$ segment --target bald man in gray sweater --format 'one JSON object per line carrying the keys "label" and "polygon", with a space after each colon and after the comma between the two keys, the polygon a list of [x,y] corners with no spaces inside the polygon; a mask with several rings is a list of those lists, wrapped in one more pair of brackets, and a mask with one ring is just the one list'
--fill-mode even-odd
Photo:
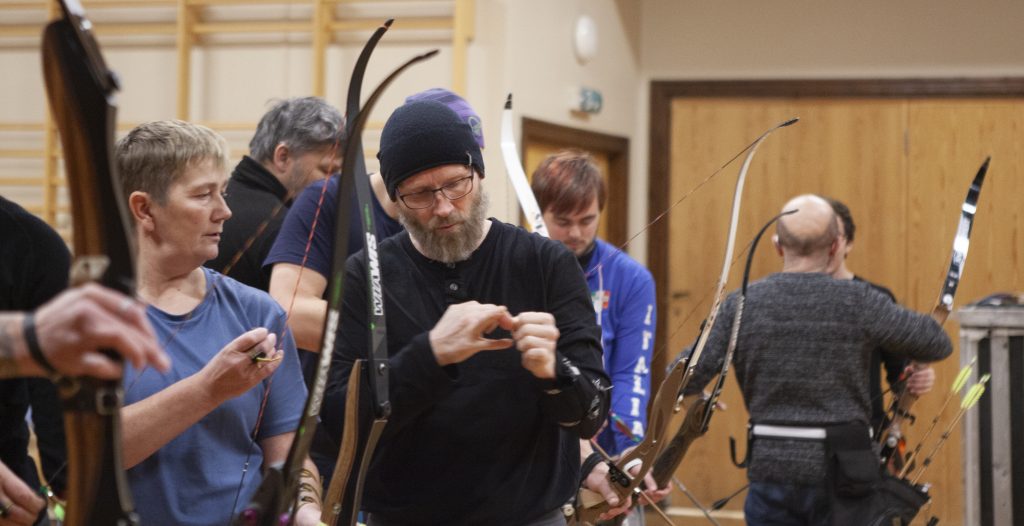
{"label": "bald man in gray sweater", "polygon": [[[818,196],[804,195],[791,199],[782,210],[800,210],[779,220],[774,243],[784,262],[782,271],[749,285],[734,360],[736,374],[753,427],[748,478],[752,482],[744,508],[748,525],[829,524],[831,512],[825,439],[828,429],[839,424],[862,425],[865,438],[869,432],[871,412],[868,374],[872,350],[879,346],[921,362],[937,361],[952,354],[951,342],[939,325],[928,316],[902,308],[863,282],[833,279],[830,275],[839,263],[837,219],[830,205]],[[699,392],[722,367],[738,297],[734,292],[723,304],[693,378],[687,388],[687,395]]]}

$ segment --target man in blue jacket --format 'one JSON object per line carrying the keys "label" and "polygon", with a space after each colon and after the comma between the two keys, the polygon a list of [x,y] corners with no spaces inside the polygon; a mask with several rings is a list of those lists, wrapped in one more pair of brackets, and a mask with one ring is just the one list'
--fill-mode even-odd
{"label": "man in blue jacket", "polygon": [[[617,455],[642,440],[646,433],[648,403],[651,396],[650,370],[656,321],[655,286],[649,271],[622,251],[597,237],[599,217],[605,203],[606,185],[591,155],[578,151],[564,151],[548,156],[533,173],[532,187],[552,239],[562,242],[575,254],[586,276],[598,323],[601,327],[605,369],[613,384],[609,421],[597,438],[598,443],[608,454]],[[607,466],[584,461],[583,465],[594,470],[583,474],[586,487],[610,496],[603,488],[597,487],[607,470]],[[647,493],[653,500],[660,500],[669,492],[665,489]],[[648,487],[655,487],[653,479],[648,478]]]}

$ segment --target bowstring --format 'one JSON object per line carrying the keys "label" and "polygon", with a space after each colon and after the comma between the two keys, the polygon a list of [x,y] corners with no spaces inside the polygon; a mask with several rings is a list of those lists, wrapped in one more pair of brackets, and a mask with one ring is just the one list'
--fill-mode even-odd
{"label": "bowstring", "polygon": [[[631,236],[623,243],[615,248],[619,250],[625,252],[626,248],[637,238],[645,233],[656,224],[666,217],[671,211],[720,174],[723,170],[729,166],[758,143],[761,139],[760,135],[759,137],[740,150],[732,157],[695,186],[688,190],[679,198],[660,213],[637,232]],[[601,259],[595,267],[595,269],[600,267],[606,260],[614,254],[614,250]],[[585,275],[588,277],[593,273],[593,269]]]}
{"label": "bowstring", "polygon": [[[624,242],[616,247],[620,251],[624,252],[631,243],[669,215],[672,210],[681,204],[723,172],[728,167],[758,143],[763,137],[759,136],[740,150],[729,159],[701,181],[691,188],[648,223]],[[683,318],[682,320],[673,330],[662,344],[657,347],[650,360],[652,366],[656,362],[656,358],[667,348],[670,343],[708,298],[717,287],[717,280]],[[592,270],[585,273],[585,278],[591,277],[595,271],[601,269],[606,260],[614,255],[615,251],[610,251],[595,264]],[[752,242],[748,242],[730,264],[730,269],[749,249]]]}
{"label": "bowstring", "polygon": [[[716,290],[718,285],[716,281],[710,286],[696,303],[687,313],[682,320],[673,330],[662,344],[657,347],[651,359],[651,364],[656,363],[656,359],[669,345],[669,344],[698,310],[709,298]],[[750,248],[752,244],[752,239],[739,251],[730,264],[730,269],[743,257]]]}
{"label": "bowstring", "polygon": [[[277,339],[279,344],[288,327],[298,290],[319,221],[320,215],[331,176],[324,179],[305,246],[298,274],[285,313],[285,319]],[[233,519],[248,470],[251,457],[265,413],[274,376],[267,377],[266,386],[254,427],[250,435],[250,439],[239,485],[236,490],[229,521]],[[241,259],[243,253],[253,245],[256,239],[283,208],[288,199],[276,205],[269,217],[258,227],[256,233],[248,239],[241,250],[236,254],[225,268],[223,274],[227,274],[233,265]],[[340,131],[328,156],[328,166],[333,166],[338,153],[341,149],[341,135]],[[296,192],[289,190],[286,197],[293,197]],[[338,130],[345,130],[344,121]],[[341,207],[343,203],[337,202],[336,206]],[[341,175],[339,170],[339,186]]]}

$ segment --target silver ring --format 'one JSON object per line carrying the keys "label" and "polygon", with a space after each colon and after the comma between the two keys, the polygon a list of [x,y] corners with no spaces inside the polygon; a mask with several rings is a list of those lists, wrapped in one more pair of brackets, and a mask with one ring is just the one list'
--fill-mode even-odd
{"label": "silver ring", "polygon": [[9,502],[0,506],[0,518],[6,518],[9,514],[10,509],[13,507],[13,502]]}

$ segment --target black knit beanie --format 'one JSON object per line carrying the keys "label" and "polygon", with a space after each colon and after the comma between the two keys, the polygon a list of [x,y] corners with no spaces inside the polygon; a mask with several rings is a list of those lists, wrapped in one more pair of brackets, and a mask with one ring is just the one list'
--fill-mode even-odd
{"label": "black knit beanie", "polygon": [[444,104],[435,101],[423,100],[409,102],[397,108],[386,122],[381,135],[378,157],[382,176],[391,199],[396,200],[396,188],[402,181],[424,170],[450,164],[472,165],[483,178],[484,165],[480,149],[469,126],[453,111]]}

